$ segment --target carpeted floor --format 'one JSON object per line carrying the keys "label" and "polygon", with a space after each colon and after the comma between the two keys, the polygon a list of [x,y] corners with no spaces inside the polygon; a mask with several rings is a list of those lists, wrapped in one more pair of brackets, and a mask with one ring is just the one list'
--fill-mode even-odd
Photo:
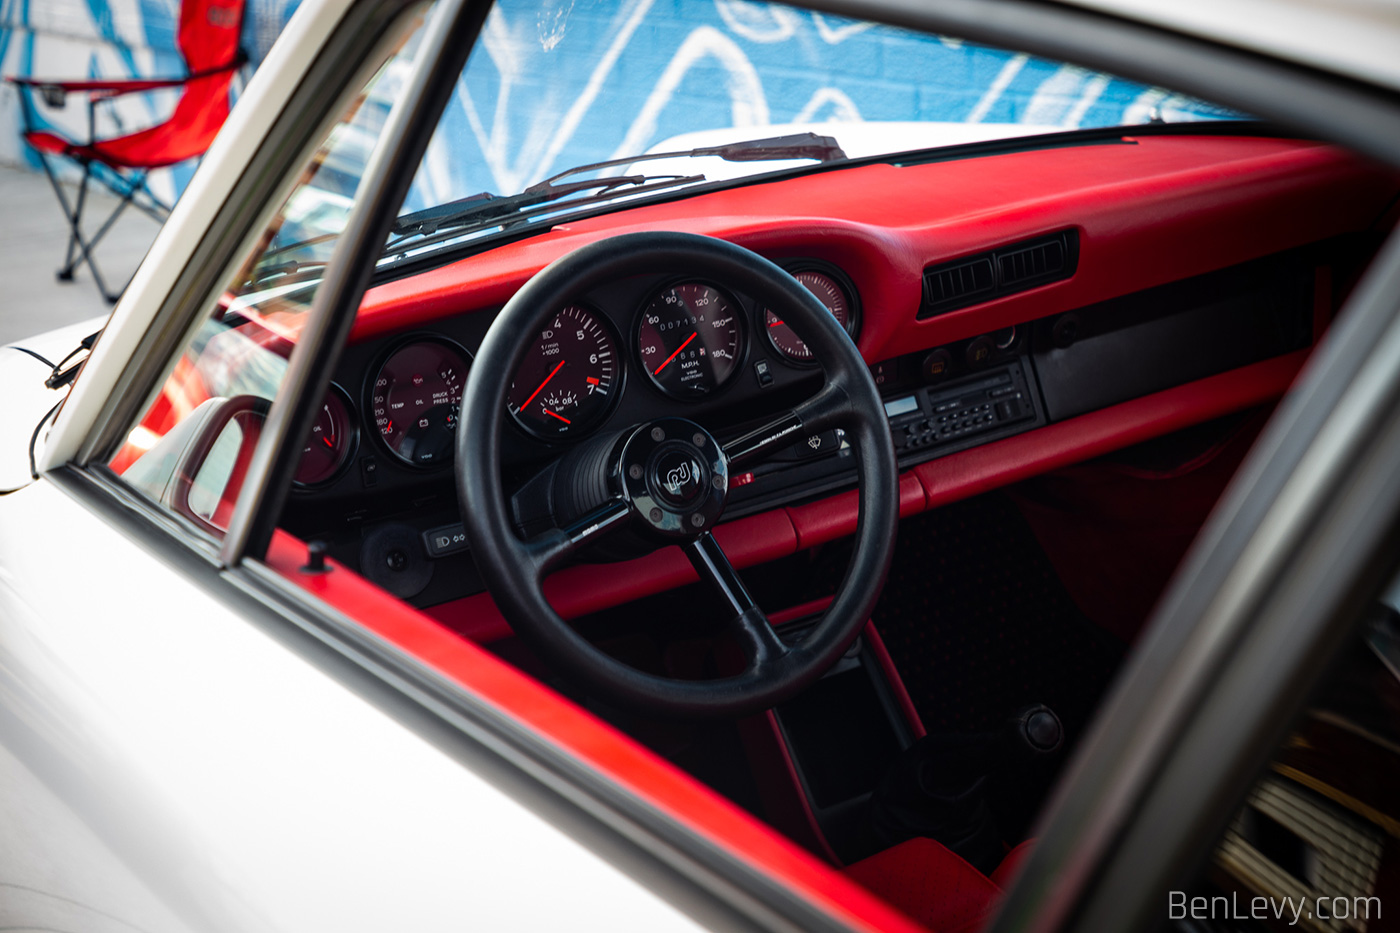
{"label": "carpeted floor", "polygon": [[968,732],[990,730],[1018,707],[1042,702],[1059,713],[1071,740],[1082,730],[1121,658],[1125,646],[1083,618],[1068,596],[1021,514],[1006,497],[993,493],[943,507],[901,524],[894,565],[874,620],[929,732]]}

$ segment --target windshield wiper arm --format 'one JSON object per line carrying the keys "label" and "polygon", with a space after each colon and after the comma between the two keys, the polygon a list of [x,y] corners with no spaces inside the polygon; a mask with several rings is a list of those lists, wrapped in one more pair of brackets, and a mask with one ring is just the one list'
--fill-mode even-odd
{"label": "windshield wiper arm", "polygon": [[561,179],[585,172],[661,159],[713,156],[729,161],[764,161],[805,158],[827,161],[847,158],[834,137],[803,133],[672,152],[642,154],[576,166],[528,187],[516,195],[500,196],[485,192],[403,215],[396,220],[391,232],[401,237],[433,235],[442,229],[526,214],[528,209],[580,192],[602,189],[579,203],[592,203],[645,189],[676,186],[705,180],[703,175],[679,176],[652,176],[638,175],[614,176],[561,183]]}
{"label": "windshield wiper arm", "polygon": [[645,186],[653,182],[677,179],[687,182],[703,180],[703,176],[655,176],[631,175],[577,181],[559,185],[544,183],[534,185],[515,195],[499,196],[485,192],[400,216],[393,225],[392,232],[397,235],[430,235],[445,227],[460,226],[470,222],[488,221],[519,214],[526,209],[580,192],[601,189],[603,195],[624,186]]}

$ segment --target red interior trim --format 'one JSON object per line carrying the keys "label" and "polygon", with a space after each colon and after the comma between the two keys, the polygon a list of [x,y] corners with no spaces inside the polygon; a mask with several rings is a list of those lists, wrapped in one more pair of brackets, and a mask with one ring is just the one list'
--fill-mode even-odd
{"label": "red interior trim", "polygon": [[924,484],[930,508],[988,491],[1063,466],[1093,458],[1189,426],[1269,402],[1283,395],[1311,351],[1302,350],[1106,408],[917,466],[913,470]]}
{"label": "red interior trim", "polygon": [[[698,581],[698,575],[677,547],[667,547],[635,560],[609,565],[575,565],[548,578],[544,592],[557,613],[566,618],[574,618]],[[751,567],[797,552],[797,536],[785,512],[779,509],[718,525],[713,534],[735,568]],[[488,643],[512,632],[488,593],[483,593],[435,606],[427,612],[434,618],[478,643]]]}
{"label": "red interior trim", "polygon": [[266,563],[277,573],[354,620],[392,646],[414,658],[534,733],[760,874],[774,878],[801,897],[857,929],[915,933],[922,929],[867,891],[839,875],[820,860],[610,726],[478,646],[448,631],[437,622],[331,560],[331,573],[312,575],[299,573],[307,552],[303,543],[279,529],[270,544]]}
{"label": "red interior trim", "polygon": [[825,610],[834,600],[828,596],[809,601],[792,607],[774,612],[769,615],[770,623],[775,626],[781,626],[793,621],[817,615]]}

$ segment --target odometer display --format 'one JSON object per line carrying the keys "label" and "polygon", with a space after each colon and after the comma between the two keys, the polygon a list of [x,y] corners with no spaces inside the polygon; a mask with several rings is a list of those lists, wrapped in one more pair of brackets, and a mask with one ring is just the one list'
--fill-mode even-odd
{"label": "odometer display", "polygon": [[682,283],[665,288],[656,294],[643,309],[637,335],[637,347],[643,368],[657,387],[675,398],[690,398],[703,396],[725,384],[735,374],[743,347],[743,330],[739,305],[719,289],[703,283]]}
{"label": "odometer display", "polygon": [[523,428],[541,438],[560,438],[580,435],[598,424],[606,416],[617,388],[620,363],[615,343],[607,327],[590,310],[571,304],[554,316],[539,334],[524,361],[514,375],[508,398],[508,409]]}
{"label": "odometer display", "polygon": [[467,366],[462,353],[442,340],[423,340],[401,347],[384,362],[371,387],[371,412],[377,434],[389,451],[405,462],[420,467],[432,467],[450,462]]}
{"label": "odometer display", "polygon": [[[826,307],[843,327],[849,331],[851,315],[849,300],[840,285],[824,273],[812,270],[804,270],[793,273],[794,277]],[[787,324],[768,309],[764,316],[765,331],[774,348],[786,359],[800,363],[809,363],[814,361],[812,350],[791,329]]]}

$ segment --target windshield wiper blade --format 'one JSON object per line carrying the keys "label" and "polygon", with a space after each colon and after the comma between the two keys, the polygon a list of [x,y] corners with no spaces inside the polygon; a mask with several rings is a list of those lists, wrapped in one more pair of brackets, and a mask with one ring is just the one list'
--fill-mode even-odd
{"label": "windshield wiper blade", "polygon": [[561,179],[579,173],[641,162],[675,158],[716,157],[733,162],[786,160],[791,159],[814,159],[823,162],[848,158],[835,138],[808,132],[777,137],[743,141],[717,146],[658,153],[650,153],[576,166],[559,173],[525,190],[545,190]]}
{"label": "windshield wiper blade", "polygon": [[807,158],[822,161],[845,159],[846,155],[833,137],[803,133],[672,152],[649,153],[575,166],[533,185],[514,195],[500,196],[485,192],[399,216],[391,231],[402,239],[390,243],[385,252],[391,252],[403,238],[419,236],[430,237],[444,229],[466,226],[494,226],[503,218],[521,219],[542,212],[532,209],[583,191],[601,190],[565,205],[593,203],[619,196],[704,181],[705,175],[613,176],[560,183],[562,179],[585,172],[662,159],[715,156],[730,162],[769,161]]}

